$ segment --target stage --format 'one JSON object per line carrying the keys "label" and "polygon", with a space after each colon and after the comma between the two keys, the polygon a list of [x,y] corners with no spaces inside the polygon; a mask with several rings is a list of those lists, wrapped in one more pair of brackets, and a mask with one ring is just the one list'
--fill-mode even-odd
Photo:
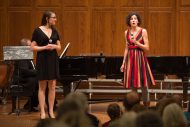
{"label": "stage", "polygon": [[[26,112],[28,111],[21,112],[19,116],[18,116],[14,113],[9,115],[9,114],[11,111],[11,100],[8,100],[6,104],[0,104],[0,123],[1,127],[36,127],[36,125],[40,119],[40,112]],[[90,112],[96,116],[98,117],[98,118],[101,122],[102,123],[103,123],[110,119],[109,118],[106,113],[107,106],[111,103],[118,103],[123,109],[122,102],[120,101],[112,101],[108,102],[101,102],[89,104],[89,112]],[[21,106],[22,108],[26,101],[26,98],[22,98],[20,102],[21,102]],[[64,98],[58,97],[58,104],[60,104],[63,99]],[[151,106],[153,106],[157,103],[155,102],[151,102]],[[45,116],[48,118],[48,115]]]}

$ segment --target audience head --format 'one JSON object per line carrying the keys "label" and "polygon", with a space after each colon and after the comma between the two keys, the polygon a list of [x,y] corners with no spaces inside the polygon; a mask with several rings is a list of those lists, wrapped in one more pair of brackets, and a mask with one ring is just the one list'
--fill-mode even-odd
{"label": "audience head", "polygon": [[176,103],[175,99],[171,98],[164,98],[160,100],[159,100],[157,104],[156,103],[156,108],[160,116],[162,117],[163,113],[164,110],[166,106],[172,103]]}
{"label": "audience head", "polygon": [[75,92],[68,94],[64,100],[63,103],[61,103],[57,111],[57,117],[58,119],[63,115],[70,112],[74,111],[78,112],[82,112],[84,113],[86,112],[88,107],[88,103],[87,98],[85,94],[80,92]]}
{"label": "audience head", "polygon": [[175,95],[172,96],[172,97],[181,108],[182,106],[182,99],[180,95],[175,94]]}
{"label": "audience head", "polygon": [[137,104],[135,104],[132,108],[131,110],[137,113],[139,113],[143,111],[147,110],[147,107],[139,103]]}
{"label": "audience head", "polygon": [[156,112],[150,111],[145,111],[140,113],[139,113],[136,119],[136,127],[163,127],[163,123],[161,118]]}
{"label": "audience head", "polygon": [[136,120],[137,114],[135,112],[132,111],[124,113],[120,120],[120,127],[136,127]]}
{"label": "audience head", "polygon": [[84,93],[80,92],[75,92],[71,93],[66,97],[69,101],[70,99],[78,101],[78,103],[80,103],[82,107],[81,107],[85,112],[88,108],[88,101],[87,97]]}
{"label": "audience head", "polygon": [[110,103],[107,109],[107,113],[112,121],[113,120],[114,120],[120,117],[122,113],[120,106],[116,103],[112,103],[111,105]]}
{"label": "audience head", "polygon": [[162,115],[164,126],[167,127],[185,127],[187,126],[187,122],[185,117],[181,108],[178,104],[174,103],[167,105],[164,110],[163,113],[163,117]]}
{"label": "audience head", "polygon": [[140,103],[140,99],[139,95],[136,91],[132,91],[128,93],[127,93],[123,101],[123,105],[124,105],[126,111],[130,111],[134,105]]}
{"label": "audience head", "polygon": [[66,97],[63,102],[64,103],[61,103],[59,107],[58,107],[56,119],[61,122],[69,126],[70,127],[90,127],[92,126],[90,121],[88,117],[86,116],[85,111],[85,110],[87,106],[87,100],[86,96],[82,93],[75,92],[77,93],[71,93],[68,95]]}

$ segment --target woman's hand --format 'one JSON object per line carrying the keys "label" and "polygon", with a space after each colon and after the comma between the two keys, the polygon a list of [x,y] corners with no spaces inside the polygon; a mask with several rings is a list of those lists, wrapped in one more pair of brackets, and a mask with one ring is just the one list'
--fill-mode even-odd
{"label": "woman's hand", "polygon": [[123,72],[124,72],[124,64],[122,64],[120,68],[120,71]]}
{"label": "woman's hand", "polygon": [[131,41],[136,45],[138,45],[138,41],[134,38],[131,38]]}
{"label": "woman's hand", "polygon": [[54,44],[50,44],[46,45],[46,47],[47,50],[52,50],[56,49],[56,45]]}

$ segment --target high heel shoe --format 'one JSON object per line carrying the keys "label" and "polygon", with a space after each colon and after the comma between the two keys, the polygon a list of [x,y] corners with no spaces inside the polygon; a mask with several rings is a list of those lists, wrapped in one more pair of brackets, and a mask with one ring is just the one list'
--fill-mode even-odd
{"label": "high heel shoe", "polygon": [[40,114],[40,119],[45,119],[46,118],[45,114]]}
{"label": "high heel shoe", "polygon": [[54,119],[55,119],[54,113],[53,115],[54,116],[50,115],[49,111],[48,114],[49,118]]}

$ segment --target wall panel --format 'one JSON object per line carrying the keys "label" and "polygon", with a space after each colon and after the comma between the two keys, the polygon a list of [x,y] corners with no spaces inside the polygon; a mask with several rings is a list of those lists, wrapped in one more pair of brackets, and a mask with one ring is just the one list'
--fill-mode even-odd
{"label": "wall panel", "polygon": [[[0,61],[3,57],[3,53],[2,55],[3,47],[3,46],[7,45],[6,40],[7,39],[6,34],[6,17],[2,18],[0,18],[0,52],[1,50],[0,55]],[[1,9],[0,7],[0,15],[2,16],[6,14],[4,10],[5,9]]]}
{"label": "wall panel", "polygon": [[148,30],[150,45],[151,49],[149,54],[156,55],[172,55],[173,51],[172,53],[174,44],[173,37],[174,39],[173,31],[172,14],[171,12],[150,12],[149,14],[149,18],[148,23],[149,21],[148,27],[149,25]]}
{"label": "wall panel", "polygon": [[190,8],[190,0],[181,0],[181,6],[189,6]]}
{"label": "wall panel", "polygon": [[69,48],[68,55],[79,55],[85,53],[89,53],[90,51],[90,42],[89,38],[90,34],[89,27],[90,27],[89,16],[88,12],[84,11],[64,11],[63,14],[63,39],[62,41],[65,46],[69,41],[71,44]]}
{"label": "wall panel", "polygon": [[11,7],[31,7],[32,5],[32,0],[8,0],[8,6]]}
{"label": "wall panel", "polygon": [[61,5],[61,0],[36,0],[35,3],[36,6],[39,7],[60,7]]}
{"label": "wall panel", "polygon": [[4,0],[0,0],[0,8],[6,7],[6,1]]}
{"label": "wall panel", "polygon": [[149,5],[147,6],[152,7],[173,7],[173,4],[174,0],[149,0]]}
{"label": "wall panel", "polygon": [[177,52],[181,55],[190,55],[190,42],[189,44],[190,36],[190,30],[188,26],[190,25],[188,25],[190,22],[190,11],[185,11],[183,12],[184,11],[180,12],[179,29],[180,32],[177,32],[177,33],[179,37],[178,44],[178,48],[179,52]]}
{"label": "wall panel", "polygon": [[89,0],[76,0],[78,1],[74,0],[63,0],[63,6],[66,7],[88,7],[89,3]]}
{"label": "wall panel", "polygon": [[140,7],[144,7],[146,2],[148,1],[144,0],[120,0],[120,6],[123,7],[134,7],[135,8]]}
{"label": "wall panel", "polygon": [[24,37],[29,38],[30,38],[31,34],[31,12],[27,11],[9,11],[8,14],[8,42],[9,44],[7,45],[19,45],[19,43],[20,39]]}
{"label": "wall panel", "polygon": [[114,0],[105,0],[107,1],[103,0],[92,0],[92,6],[95,7],[113,7],[117,5],[116,2],[118,1]]}
{"label": "wall panel", "polygon": [[115,39],[116,37],[116,33],[115,35],[116,29],[116,23],[115,10],[105,11],[93,10],[92,15],[92,29],[91,33],[92,33],[91,39],[92,45],[91,51],[97,53],[102,52],[106,55],[113,55],[113,51],[115,47],[113,47],[113,43],[117,42],[116,41]]}

